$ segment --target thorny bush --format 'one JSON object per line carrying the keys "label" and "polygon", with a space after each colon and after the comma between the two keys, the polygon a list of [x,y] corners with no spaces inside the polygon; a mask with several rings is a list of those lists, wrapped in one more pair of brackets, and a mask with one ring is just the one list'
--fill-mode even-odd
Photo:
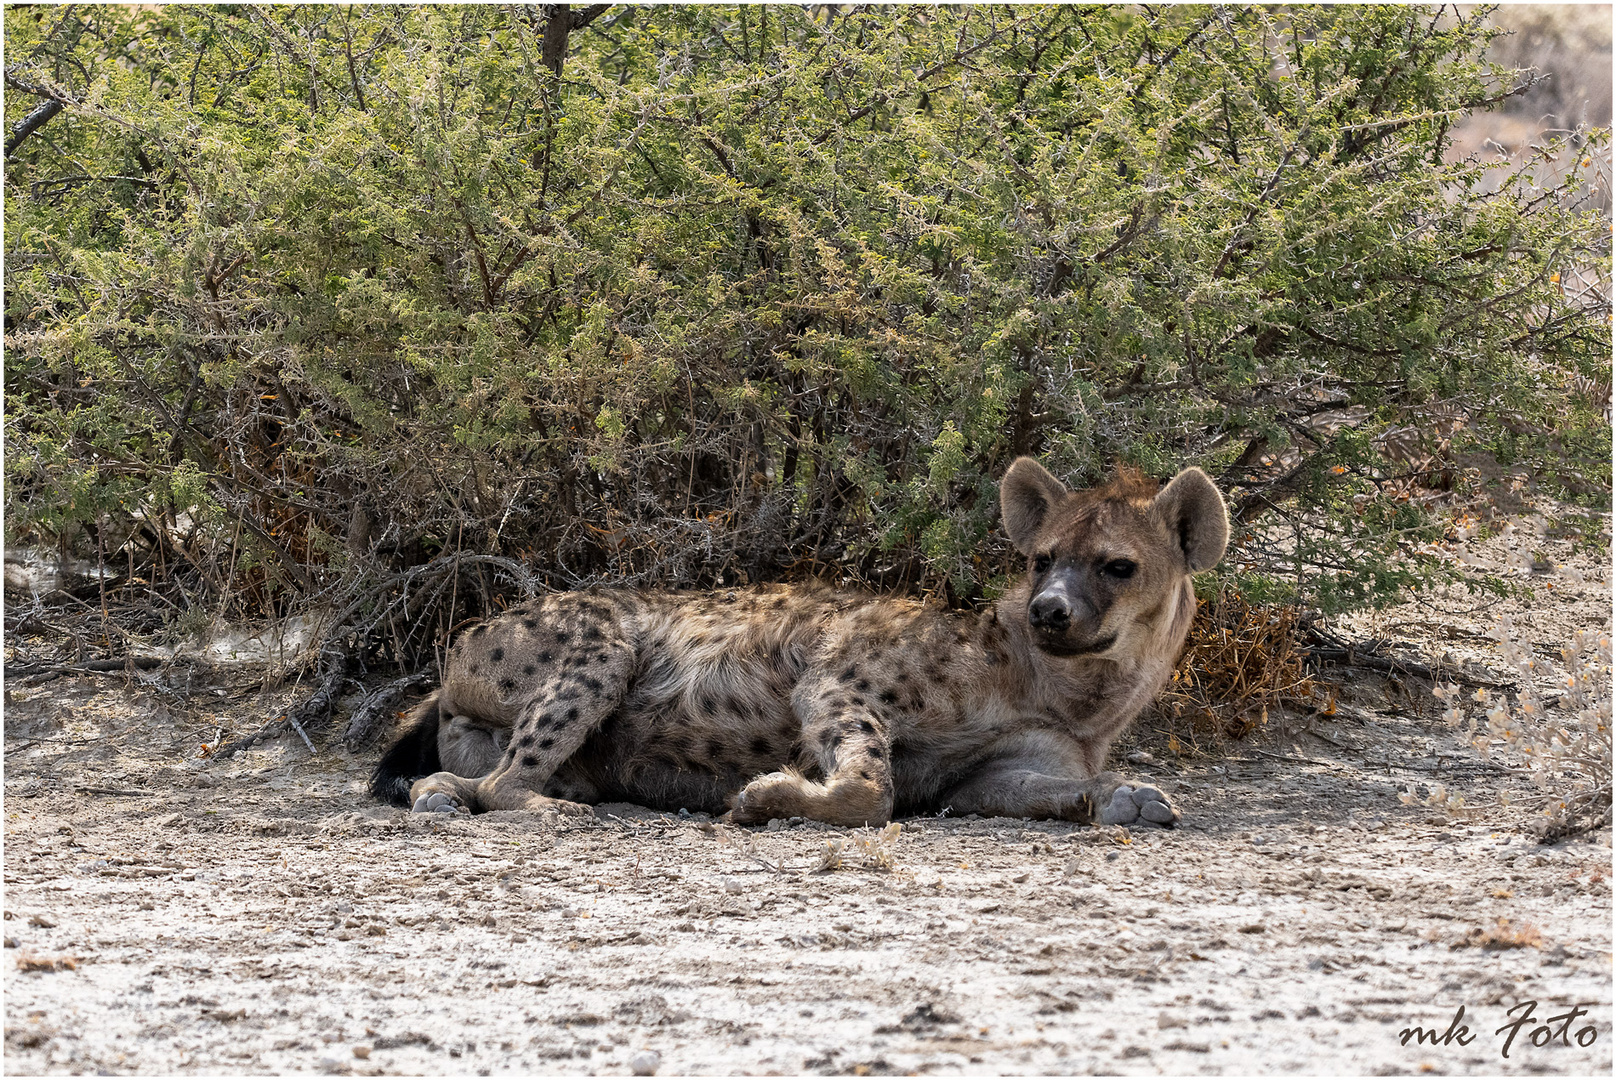
{"label": "thorny bush", "polygon": [[993,484],[1014,454],[1034,453],[1080,484],[1122,461],[1159,476],[1196,462],[1220,478],[1240,526],[1225,572],[1252,601],[1294,597],[1326,609],[1380,602],[1448,567],[1426,545],[1438,533],[1427,495],[1525,483],[1596,508],[1609,500],[1609,223],[1589,208],[1608,182],[1607,129],[1571,131],[1544,155],[1581,147],[1580,165],[1549,180],[1543,159],[1447,161],[1450,127],[1471,110],[1499,107],[1536,77],[1489,65],[1487,10],[1384,6],[950,7],[15,5],[6,7],[5,430],[7,541],[54,545],[112,568],[106,599],[144,609],[150,631],[189,617],[329,612],[327,642],[370,659],[419,666],[453,626],[523,591],[607,582],[697,586],[819,574],[973,603],[1001,589],[1014,560],[994,532]]}

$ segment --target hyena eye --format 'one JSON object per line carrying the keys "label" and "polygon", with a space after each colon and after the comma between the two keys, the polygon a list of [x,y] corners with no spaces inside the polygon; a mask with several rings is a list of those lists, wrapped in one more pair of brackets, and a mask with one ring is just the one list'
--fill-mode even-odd
{"label": "hyena eye", "polygon": [[1108,576],[1119,579],[1127,579],[1133,577],[1138,565],[1129,559],[1115,559],[1104,564],[1101,572]]}
{"label": "hyena eye", "polygon": [[1052,564],[1052,557],[1048,554],[1041,554],[1036,557],[1033,562],[1033,568],[1035,572],[1041,574],[1049,570]]}

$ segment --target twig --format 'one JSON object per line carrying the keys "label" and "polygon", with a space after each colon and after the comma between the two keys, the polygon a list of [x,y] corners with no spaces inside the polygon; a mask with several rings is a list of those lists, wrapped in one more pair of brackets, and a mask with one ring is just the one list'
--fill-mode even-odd
{"label": "twig", "polygon": [[1326,735],[1311,727],[1304,729],[1308,735],[1326,742],[1339,748],[1355,752],[1362,752],[1365,747],[1343,743]]}
{"label": "twig", "polygon": [[1377,761],[1366,759],[1369,763],[1388,769],[1401,769],[1415,771],[1438,773],[1469,769],[1489,770],[1498,773],[1523,776],[1530,775],[1527,770],[1513,769],[1490,761],[1459,758],[1448,761],[1444,761],[1428,764],[1408,760],[1396,761],[1385,759]]}
{"label": "twig", "polygon": [[247,749],[283,734],[289,726],[283,718],[263,725],[257,731],[218,747],[211,756],[215,760],[226,760],[241,750]]}
{"label": "twig", "polygon": [[152,791],[79,785],[74,788],[75,792],[87,794],[111,796],[147,797],[155,795]]}
{"label": "twig", "polygon": [[718,825],[717,838],[721,847],[729,848],[748,859],[757,863],[767,870],[777,874],[783,873],[784,863],[772,863],[756,852],[755,842],[750,836]]}
{"label": "twig", "polygon": [[328,647],[321,656],[330,663],[319,689],[307,699],[288,714],[288,719],[294,727],[302,721],[328,720],[345,683],[352,663],[348,653],[340,647]]}
{"label": "twig", "polygon": [[1346,766],[1339,763],[1331,762],[1300,756],[1276,754],[1267,751],[1254,749],[1253,752],[1263,757],[1293,763],[1304,763],[1329,768],[1346,768]]}
{"label": "twig", "polygon": [[319,689],[280,719],[264,725],[252,734],[219,747],[212,756],[214,760],[225,760],[242,750],[285,733],[289,729],[296,730],[313,754],[317,752],[302,725],[306,721],[328,719],[345,683],[351,661],[345,650],[331,646],[321,655],[331,663]]}
{"label": "twig", "polygon": [[295,717],[288,716],[287,721],[290,725],[302,739],[309,750],[311,756],[317,756],[317,752],[311,740],[302,726]]}
{"label": "twig", "polygon": [[70,746],[96,744],[106,742],[104,738],[95,738],[81,739],[54,737],[39,737],[5,748],[4,753],[6,755],[28,749],[38,745],[58,743]]}

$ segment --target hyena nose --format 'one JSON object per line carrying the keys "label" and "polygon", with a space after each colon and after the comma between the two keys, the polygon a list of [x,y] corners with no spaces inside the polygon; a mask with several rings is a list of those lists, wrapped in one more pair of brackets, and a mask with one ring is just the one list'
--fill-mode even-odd
{"label": "hyena nose", "polygon": [[1030,606],[1029,617],[1032,626],[1057,631],[1063,631],[1070,625],[1072,614],[1072,605],[1067,597],[1057,593],[1045,593],[1035,598]]}

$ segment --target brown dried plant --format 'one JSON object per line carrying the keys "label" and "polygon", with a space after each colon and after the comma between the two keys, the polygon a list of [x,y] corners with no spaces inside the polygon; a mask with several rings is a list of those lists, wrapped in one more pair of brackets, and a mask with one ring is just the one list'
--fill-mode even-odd
{"label": "brown dried plant", "polygon": [[1478,947],[1487,951],[1498,951],[1521,948],[1542,948],[1542,935],[1538,928],[1530,923],[1513,921],[1507,918],[1498,918],[1494,926],[1472,928],[1465,936],[1449,947],[1456,950],[1467,947]]}
{"label": "brown dried plant", "polygon": [[1299,637],[1301,613],[1292,606],[1250,604],[1238,594],[1230,593],[1202,605],[1191,628],[1186,648],[1169,684],[1158,701],[1155,711],[1169,720],[1170,749],[1179,750],[1176,728],[1183,721],[1191,733],[1243,737],[1265,724],[1271,706],[1316,707],[1320,687],[1307,673]]}

